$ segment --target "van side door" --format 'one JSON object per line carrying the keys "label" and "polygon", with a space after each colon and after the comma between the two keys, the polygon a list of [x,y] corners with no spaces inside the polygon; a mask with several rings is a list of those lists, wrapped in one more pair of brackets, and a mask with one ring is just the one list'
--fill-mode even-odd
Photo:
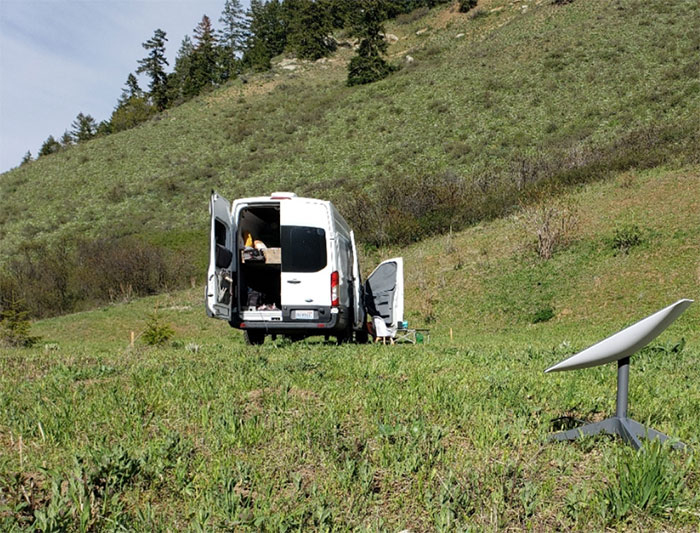
{"label": "van side door", "polygon": [[236,255],[235,225],[232,220],[230,202],[215,192],[212,192],[209,207],[211,217],[210,234],[210,252],[206,291],[206,311],[209,316],[229,321],[237,310],[236,295],[235,267]]}

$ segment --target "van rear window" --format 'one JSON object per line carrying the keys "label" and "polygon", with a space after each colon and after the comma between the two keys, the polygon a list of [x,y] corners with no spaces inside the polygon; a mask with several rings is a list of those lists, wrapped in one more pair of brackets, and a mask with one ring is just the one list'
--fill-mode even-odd
{"label": "van rear window", "polygon": [[321,270],[327,265],[326,237],[325,230],[321,228],[301,226],[281,226],[282,269],[285,272],[316,272]]}

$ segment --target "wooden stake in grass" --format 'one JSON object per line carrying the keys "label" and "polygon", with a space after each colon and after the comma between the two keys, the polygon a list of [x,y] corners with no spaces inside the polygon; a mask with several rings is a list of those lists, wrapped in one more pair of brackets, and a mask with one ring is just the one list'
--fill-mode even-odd
{"label": "wooden stake in grass", "polygon": [[134,348],[135,338],[135,333],[136,332],[132,331],[130,333],[130,348]]}
{"label": "wooden stake in grass", "polygon": [[453,340],[453,330],[451,327],[449,331],[450,339],[452,342]]}

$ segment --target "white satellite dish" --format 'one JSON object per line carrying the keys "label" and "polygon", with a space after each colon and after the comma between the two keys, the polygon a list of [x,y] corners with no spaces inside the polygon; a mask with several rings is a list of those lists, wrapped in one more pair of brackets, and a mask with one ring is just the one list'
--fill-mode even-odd
{"label": "white satellite dish", "polygon": [[[645,346],[660,334],[684,312],[694,300],[682,299],[673,304],[632,325],[596,344],[548,368],[545,372],[572,370],[592,367],[615,361],[618,361],[618,382],[616,416],[602,421],[552,435],[553,440],[572,440],[584,435],[593,435],[603,432],[620,436],[638,450],[641,446],[640,438],[658,439],[664,442],[669,437],[652,429],[648,429],[634,420],[627,418],[629,368],[630,356]],[[683,443],[675,443],[674,447],[679,448],[683,447]]]}

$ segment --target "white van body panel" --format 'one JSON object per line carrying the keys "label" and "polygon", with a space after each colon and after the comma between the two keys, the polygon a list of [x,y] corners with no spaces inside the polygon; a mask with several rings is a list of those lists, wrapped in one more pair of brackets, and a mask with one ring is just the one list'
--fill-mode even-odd
{"label": "white van body panel", "polygon": [[328,202],[306,199],[294,199],[280,202],[280,227],[307,227],[315,228],[325,233],[326,251],[326,266],[320,270],[311,272],[287,272],[283,270],[281,274],[281,298],[283,306],[316,305],[331,306],[330,285],[331,274],[335,263],[334,236],[330,216]]}

